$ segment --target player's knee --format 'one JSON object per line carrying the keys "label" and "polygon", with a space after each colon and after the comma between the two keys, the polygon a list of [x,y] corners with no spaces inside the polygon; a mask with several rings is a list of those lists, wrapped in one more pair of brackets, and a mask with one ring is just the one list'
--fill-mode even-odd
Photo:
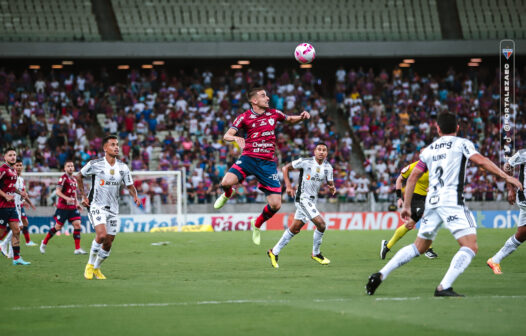
{"label": "player's knee", "polygon": [[324,232],[326,230],[326,226],[325,222],[320,222],[322,223],[317,224],[317,228],[319,232]]}
{"label": "player's knee", "polygon": [[411,222],[406,223],[405,226],[408,230],[412,230],[415,226],[415,223],[411,221]]}
{"label": "player's knee", "polygon": [[300,233],[301,227],[297,226],[292,226],[289,230],[295,235],[299,233]]}
{"label": "player's knee", "polygon": [[20,233],[20,227],[17,225],[15,225],[15,226],[11,228],[11,230],[13,233],[13,235],[16,235]]}

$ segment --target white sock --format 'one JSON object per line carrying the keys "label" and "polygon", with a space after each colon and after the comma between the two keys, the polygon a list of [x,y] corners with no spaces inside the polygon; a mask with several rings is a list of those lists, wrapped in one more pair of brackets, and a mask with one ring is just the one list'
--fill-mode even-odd
{"label": "white sock", "polygon": [[94,268],[96,269],[100,268],[101,265],[104,260],[110,255],[110,251],[107,251],[102,248],[101,248],[98,253],[97,257],[94,264]]}
{"label": "white sock", "polygon": [[499,264],[502,260],[513,252],[520,246],[521,242],[520,242],[516,239],[515,234],[508,239],[504,245],[492,258],[493,262]]}
{"label": "white sock", "polygon": [[97,243],[94,239],[92,242],[89,259],[88,263],[92,265],[94,265],[98,254],[99,252],[100,249],[101,251],[102,244]]}
{"label": "white sock", "polygon": [[444,277],[440,283],[443,289],[447,289],[451,287],[453,283],[460,274],[468,267],[472,260],[475,256],[475,252],[469,248],[464,246],[459,249],[459,250],[452,259],[450,266]]}
{"label": "white sock", "polygon": [[324,232],[321,232],[317,230],[319,229],[315,229],[313,235],[313,248],[312,253],[313,255],[317,255],[320,254],[320,246],[322,242],[322,237],[323,239]]}
{"label": "white sock", "polygon": [[285,230],[281,238],[275,246],[273,247],[272,252],[274,255],[278,255],[283,247],[284,247],[288,244],[291,239],[291,238],[295,236],[288,228],[287,230]]}
{"label": "white sock", "polygon": [[6,245],[11,243],[13,233],[14,232],[10,231],[9,232],[5,238],[4,243],[5,241]]}
{"label": "white sock", "polygon": [[382,275],[382,280],[385,280],[390,273],[401,266],[407,263],[414,258],[419,256],[420,254],[416,248],[415,244],[411,244],[404,247],[397,252],[393,257],[380,271]]}

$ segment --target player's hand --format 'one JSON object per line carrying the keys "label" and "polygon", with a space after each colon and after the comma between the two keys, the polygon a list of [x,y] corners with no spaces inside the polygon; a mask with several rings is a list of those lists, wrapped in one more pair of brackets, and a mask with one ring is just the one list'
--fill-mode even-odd
{"label": "player's hand", "polygon": [[87,197],[83,197],[82,202],[81,201],[82,206],[87,207],[85,208],[89,208],[90,204],[90,202],[88,198]]}
{"label": "player's hand", "polygon": [[20,191],[20,195],[23,199],[27,199],[28,198],[28,194],[24,191]]}
{"label": "player's hand", "polygon": [[411,209],[406,207],[404,207],[401,212],[401,217],[404,222],[408,222],[411,218]]}
{"label": "player's hand", "polygon": [[33,211],[37,209],[36,208],[33,204],[34,203],[29,203],[29,205]]}
{"label": "player's hand", "polygon": [[244,149],[245,145],[245,139],[241,137],[235,137],[235,140],[238,145],[241,149]]}
{"label": "player's hand", "polygon": [[286,187],[286,192],[290,197],[294,198],[295,196],[295,190],[290,186],[288,187]]}
{"label": "player's hand", "polygon": [[82,213],[83,207],[81,205],[77,203],[77,205],[76,206],[80,213],[81,211]]}
{"label": "player's hand", "polygon": [[134,201],[137,206],[140,207],[142,204],[138,197],[136,196],[134,196]]}
{"label": "player's hand", "polygon": [[508,190],[507,197],[508,202],[512,205],[515,204],[516,198],[516,194],[514,190]]}
{"label": "player's hand", "polygon": [[7,193],[4,197],[8,203],[9,202],[10,202],[14,200],[14,195],[8,194]]}
{"label": "player's hand", "polygon": [[329,187],[329,191],[330,191],[332,196],[334,196],[336,192],[336,189],[334,185],[330,185]]}
{"label": "player's hand", "polygon": [[517,188],[522,191],[524,189],[522,184],[519,180],[514,177],[508,175],[505,181],[510,184],[516,187]]}
{"label": "player's hand", "polygon": [[403,200],[400,198],[398,198],[397,202],[397,206],[400,210],[403,206]]}
{"label": "player's hand", "polygon": [[300,114],[301,120],[310,119],[310,114],[306,111],[304,111]]}

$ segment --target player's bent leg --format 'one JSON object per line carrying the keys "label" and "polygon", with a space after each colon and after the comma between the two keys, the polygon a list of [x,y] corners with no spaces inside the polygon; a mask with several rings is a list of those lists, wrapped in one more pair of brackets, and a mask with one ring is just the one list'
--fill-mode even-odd
{"label": "player's bent leg", "polygon": [[267,196],[268,203],[265,207],[260,215],[256,219],[252,219],[251,224],[253,230],[252,235],[252,239],[255,245],[260,245],[261,237],[260,227],[262,226],[264,222],[271,218],[274,214],[278,212],[281,207],[281,194],[271,194]]}
{"label": "player's bent leg", "polygon": [[74,220],[72,224],[73,224],[74,228],[73,237],[75,245],[74,255],[83,255],[88,253],[80,247],[81,231],[81,229],[80,220]]}
{"label": "player's bent leg", "polygon": [[94,226],[95,232],[96,233],[95,238],[92,242],[91,248],[90,250],[88,262],[85,268],[84,277],[88,280],[93,279],[94,273],[94,265],[100,250],[102,249],[103,243],[107,236],[106,224],[102,223],[97,223],[99,224]]}
{"label": "player's bent leg", "polygon": [[32,241],[31,242],[30,235],[28,229],[29,229],[29,225],[27,217],[23,216],[22,219],[23,226],[22,228],[22,232],[24,236],[26,244],[26,246],[36,246],[37,244]]}
{"label": "player's bent leg", "polygon": [[24,261],[22,257],[20,255],[20,233],[19,222],[17,221],[10,221],[9,223],[12,233],[11,243],[13,251],[13,265],[30,265],[30,262]]}
{"label": "player's bent leg", "polygon": [[230,198],[235,194],[235,190],[233,186],[239,183],[240,179],[236,174],[231,172],[227,172],[223,178],[222,183],[221,181],[221,186],[224,191],[224,193],[220,195],[218,199],[215,201],[214,206],[215,209],[219,209],[223,207]]}
{"label": "player's bent leg", "polygon": [[381,244],[380,257],[383,260],[394,245],[408,232],[414,228],[415,224],[414,220],[410,219],[408,222],[401,226],[396,229],[393,235],[389,241],[387,242],[386,240],[382,240]]}
{"label": "player's bent leg", "polygon": [[503,247],[492,257],[487,260],[487,265],[493,270],[494,274],[502,274],[500,263],[505,258],[515,251],[526,239],[526,226],[519,226],[516,233],[509,238],[505,243]]}
{"label": "player's bent leg", "polygon": [[316,225],[316,229],[314,230],[313,237],[313,248],[311,258],[321,264],[326,265],[330,264],[330,260],[322,255],[320,248],[326,227],[323,217],[319,215],[312,219],[312,222]]}
{"label": "player's bent leg", "polygon": [[58,232],[62,229],[63,223],[57,221],[54,227],[49,230],[45,237],[42,241],[40,245],[40,251],[43,255],[46,251],[46,248],[48,243],[51,238],[55,236],[57,232]]}
{"label": "player's bent leg", "polygon": [[270,257],[271,265],[275,268],[279,268],[278,262],[278,256],[281,251],[290,241],[295,235],[299,233],[304,223],[302,220],[295,218],[290,228],[288,228],[284,231],[282,236],[275,246],[266,253]]}

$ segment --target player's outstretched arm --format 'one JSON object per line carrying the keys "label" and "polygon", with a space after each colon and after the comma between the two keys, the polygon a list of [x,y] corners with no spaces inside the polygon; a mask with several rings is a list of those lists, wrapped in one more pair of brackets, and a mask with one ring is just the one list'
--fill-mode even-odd
{"label": "player's outstretched arm", "polygon": [[289,176],[289,171],[295,169],[292,167],[292,163],[287,163],[283,168],[282,166],[283,177],[285,184],[286,188],[286,192],[290,197],[294,197],[295,196],[295,192],[293,188],[292,187],[291,182]]}
{"label": "player's outstretched arm", "polygon": [[424,173],[424,170],[417,164],[414,168],[409,177],[406,184],[404,201],[403,208],[401,214],[402,219],[406,221],[410,219],[411,215],[411,204],[415,186],[417,182]]}
{"label": "player's outstretched arm", "polygon": [[300,115],[296,116],[287,116],[286,121],[290,123],[294,124],[306,119],[310,119],[310,115],[307,111],[303,111]]}
{"label": "player's outstretched arm", "polygon": [[74,202],[74,199],[71,198],[62,193],[62,189],[59,185],[56,189],[56,195],[59,197],[64,199],[68,204]]}
{"label": "player's outstretched arm", "polygon": [[225,134],[223,139],[227,142],[231,142],[235,141],[239,146],[242,150],[245,146],[245,141],[242,137],[236,136],[237,132],[238,131],[234,128],[230,128]]}
{"label": "player's outstretched arm", "polygon": [[10,195],[1,190],[0,191],[0,197],[4,198],[5,199],[7,200],[5,201],[11,201],[15,198],[14,197],[13,195]]}
{"label": "player's outstretched arm", "polygon": [[496,165],[486,157],[482,155],[477,153],[472,155],[469,159],[474,163],[488,171],[492,174],[505,180],[507,184],[509,184],[513,187],[518,189],[523,190],[523,186],[518,179],[508,174],[502,170]]}

